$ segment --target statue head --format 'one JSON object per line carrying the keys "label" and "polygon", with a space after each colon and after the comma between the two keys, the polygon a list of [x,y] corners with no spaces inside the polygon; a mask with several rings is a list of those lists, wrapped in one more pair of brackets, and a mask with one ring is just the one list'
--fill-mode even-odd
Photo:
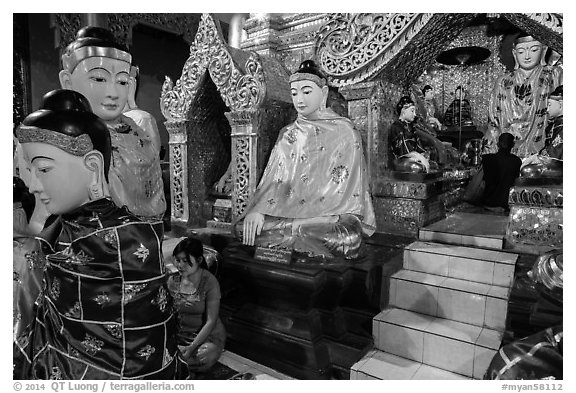
{"label": "statue head", "polygon": [[434,94],[432,86],[428,85],[425,85],[422,89],[422,93],[425,100],[432,100],[434,96]]}
{"label": "statue head", "polygon": [[396,106],[396,111],[399,117],[399,119],[407,122],[411,122],[415,120],[416,116],[416,109],[414,101],[408,96],[402,96]]}
{"label": "statue head", "polygon": [[27,116],[16,131],[30,174],[29,191],[39,196],[39,200],[44,203],[48,212],[54,214],[61,214],[69,212],[92,200],[99,199],[108,195],[107,174],[110,163],[111,151],[110,135],[106,126],[90,109],[89,101],[79,93],[71,90],[55,90],[43,96],[43,103],[40,109]]}
{"label": "statue head", "polygon": [[460,100],[465,98],[465,92],[462,86],[460,85],[456,87],[455,92],[455,99]]}
{"label": "statue head", "polygon": [[289,77],[290,85],[293,104],[299,115],[309,119],[313,119],[317,117],[319,112],[326,109],[326,103],[329,91],[326,78],[317,65],[311,60],[305,60],[300,66],[296,72]]}
{"label": "statue head", "polygon": [[132,58],[124,46],[116,42],[111,32],[103,28],[90,26],[82,28],[77,34],[76,39],[65,50],[62,56],[62,69],[59,74],[61,88],[78,91],[87,98],[95,114],[105,121],[114,121],[121,115],[128,100],[131,65]]}
{"label": "statue head", "polygon": [[547,111],[550,118],[555,118],[563,114],[563,85],[560,85],[552,92],[548,98],[547,107]]}
{"label": "statue head", "polygon": [[547,49],[547,47],[531,36],[527,35],[522,35],[515,39],[513,50],[512,50],[515,61],[515,69],[519,68],[524,70],[529,71],[540,65],[545,65],[545,56]]}

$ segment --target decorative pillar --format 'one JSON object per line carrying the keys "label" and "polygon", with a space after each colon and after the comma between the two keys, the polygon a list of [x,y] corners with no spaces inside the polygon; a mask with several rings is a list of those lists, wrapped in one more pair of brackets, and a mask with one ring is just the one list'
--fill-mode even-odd
{"label": "decorative pillar", "polygon": [[189,219],[188,180],[188,165],[187,144],[188,140],[187,135],[186,128],[188,120],[173,120],[165,122],[166,129],[169,133],[169,150],[170,172],[171,212],[171,220],[174,225],[183,224],[185,227]]}
{"label": "decorative pillar", "polygon": [[232,160],[233,164],[232,169],[233,188],[232,199],[232,215],[233,223],[244,211],[248,202],[256,189],[259,171],[258,164],[258,131],[261,120],[263,110],[259,109],[249,109],[231,112],[225,114],[231,126],[232,150]]}

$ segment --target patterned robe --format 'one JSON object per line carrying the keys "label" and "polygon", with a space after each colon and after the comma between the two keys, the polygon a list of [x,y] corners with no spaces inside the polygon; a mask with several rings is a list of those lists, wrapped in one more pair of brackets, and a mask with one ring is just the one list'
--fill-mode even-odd
{"label": "patterned robe", "polygon": [[[28,326],[21,324],[15,336],[15,346],[24,358],[21,379],[170,379],[187,377],[187,371],[176,345],[176,316],[173,310],[173,301],[167,287],[167,275],[162,256],[161,243],[163,234],[161,222],[154,224],[141,221],[124,209],[117,208],[110,199],[101,199],[89,203],[61,217],[49,230],[59,236],[53,250],[44,246],[45,264],[42,286],[36,301],[37,305],[31,314],[37,317]],[[23,310],[23,314],[30,315],[31,310]]]}
{"label": "patterned robe", "polygon": [[[256,239],[259,245],[289,247],[305,252],[322,255],[343,254],[352,258],[360,244],[362,234],[369,236],[375,231],[375,216],[369,191],[368,177],[361,138],[349,119],[339,116],[330,109],[325,109],[317,120],[309,120],[301,117],[281,130],[261,180],[246,212],[258,212],[268,217],[261,237]],[[292,220],[299,218],[340,216],[339,225],[320,225],[307,231],[304,227],[297,238],[282,235],[289,233]],[[276,233],[272,239],[265,236],[268,229]]]}
{"label": "patterned robe", "polygon": [[485,153],[493,153],[497,151],[497,141],[500,134],[504,132],[508,132],[514,135],[516,142],[512,152],[522,158],[538,153],[544,146],[545,137],[544,132],[547,122],[547,102],[549,94],[562,84],[563,73],[561,67],[545,66],[537,66],[527,79],[521,72],[516,71],[505,74],[497,80],[491,95],[489,107],[489,127],[485,136]]}

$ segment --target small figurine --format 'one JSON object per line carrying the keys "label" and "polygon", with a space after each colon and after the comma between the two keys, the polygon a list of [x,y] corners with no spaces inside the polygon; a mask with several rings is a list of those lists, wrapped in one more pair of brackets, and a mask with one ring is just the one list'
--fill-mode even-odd
{"label": "small figurine", "polygon": [[299,68],[289,79],[293,103],[298,113],[296,121],[281,130],[261,180],[241,222],[237,226],[244,244],[287,248],[313,256],[357,258],[363,236],[370,236],[375,230],[375,217],[368,185],[368,178],[361,138],[349,119],[340,116],[326,106],[328,91],[327,80],[316,64],[310,59],[302,63]]}
{"label": "small figurine", "polygon": [[436,103],[434,97],[434,90],[431,85],[426,85],[422,88],[422,92],[424,100],[424,104],[426,112],[426,122],[437,131],[441,130],[442,126],[441,122],[437,119],[437,108]]}

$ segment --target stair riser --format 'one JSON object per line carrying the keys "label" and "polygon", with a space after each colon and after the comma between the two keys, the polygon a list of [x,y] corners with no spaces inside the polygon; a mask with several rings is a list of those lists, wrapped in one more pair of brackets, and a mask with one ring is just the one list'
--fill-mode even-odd
{"label": "stair riser", "polygon": [[494,285],[510,287],[512,284],[514,272],[514,265],[461,257],[431,253],[413,250],[405,250],[403,266],[405,269],[465,280],[479,282]]}
{"label": "stair riser", "polygon": [[390,306],[433,316],[484,327],[500,331],[505,330],[505,326],[508,304],[506,300],[489,296],[471,293],[398,279],[392,277],[390,283]]}
{"label": "stair riser", "polygon": [[466,376],[481,379],[490,361],[496,352],[496,350],[483,347],[438,335],[383,322],[379,322],[380,331],[375,342],[377,348],[382,351],[445,370]]}

